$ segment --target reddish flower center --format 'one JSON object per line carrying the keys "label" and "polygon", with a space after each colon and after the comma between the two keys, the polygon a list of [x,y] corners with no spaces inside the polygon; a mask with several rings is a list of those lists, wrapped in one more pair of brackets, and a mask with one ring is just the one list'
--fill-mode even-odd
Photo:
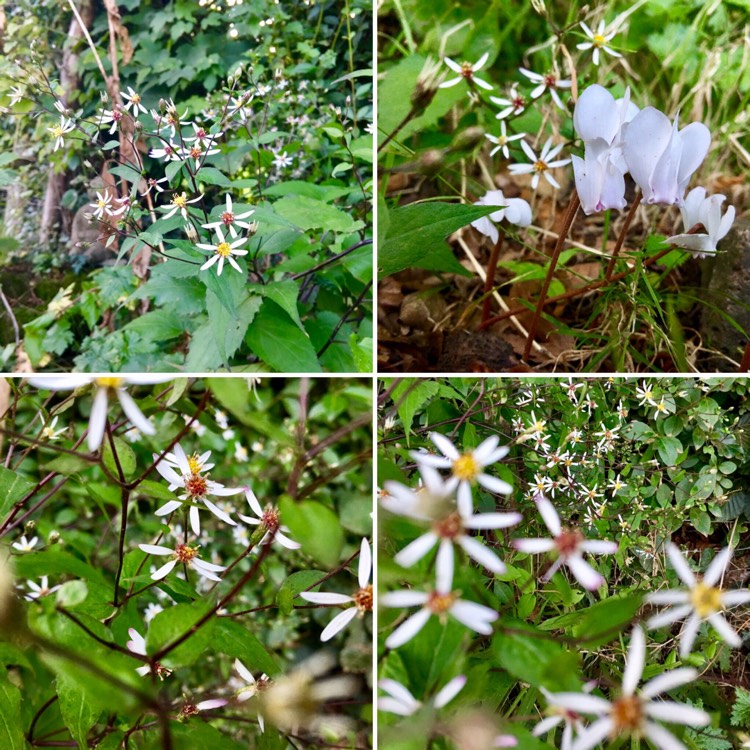
{"label": "reddish flower center", "polygon": [[199,140],[204,139],[205,139],[207,135],[205,129],[201,128],[196,132],[196,136]]}
{"label": "reddish flower center", "polygon": [[640,728],[644,719],[641,700],[635,696],[623,696],[612,704],[611,717],[614,723],[613,732],[613,736],[618,736],[622,733],[628,732],[629,733],[636,731]]}
{"label": "reddish flower center", "polygon": [[512,99],[512,104],[515,110],[522,110],[525,105],[525,100],[522,96],[518,96]]}
{"label": "reddish flower center", "polygon": [[231,225],[234,221],[234,217],[233,212],[227,211],[221,214],[221,219],[223,223],[227,226]]}
{"label": "reddish flower center", "polygon": [[198,547],[191,547],[185,544],[179,544],[175,549],[175,554],[178,561],[182,563],[189,564],[198,554]]}
{"label": "reddish flower center", "polygon": [[196,474],[191,474],[185,481],[185,488],[189,496],[194,497],[202,497],[206,495],[208,488],[206,479]]}
{"label": "reddish flower center", "polygon": [[191,148],[190,152],[190,156],[195,159],[199,159],[202,154],[202,150],[200,146],[196,145]]}
{"label": "reddish flower center", "polygon": [[454,539],[463,534],[463,525],[461,517],[458,512],[454,512],[447,516],[437,521],[433,525],[433,531],[439,536],[446,539]]}
{"label": "reddish flower center", "polygon": [[269,531],[273,533],[277,531],[280,525],[280,515],[277,509],[270,505],[265,508],[265,509],[261,518],[262,525]]}
{"label": "reddish flower center", "polygon": [[567,557],[573,554],[578,550],[580,545],[584,538],[580,531],[576,530],[563,529],[561,533],[554,540],[557,549],[561,556]]}
{"label": "reddish flower center", "polygon": [[373,589],[371,583],[364,587],[365,588],[360,589],[354,594],[353,598],[358,610],[361,612],[367,612],[372,611],[373,605]]}
{"label": "reddish flower center", "polygon": [[556,88],[557,84],[557,77],[553,74],[548,74],[544,76],[544,83],[547,88]]}
{"label": "reddish flower center", "polygon": [[461,66],[461,76],[470,81],[473,77],[474,72],[471,64],[464,62]]}

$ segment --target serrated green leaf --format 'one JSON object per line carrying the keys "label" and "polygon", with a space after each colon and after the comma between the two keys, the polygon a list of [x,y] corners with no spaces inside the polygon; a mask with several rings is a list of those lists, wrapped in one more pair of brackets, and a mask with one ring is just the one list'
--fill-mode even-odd
{"label": "serrated green leaf", "polygon": [[[146,639],[147,653],[151,655],[176,641],[213,608],[211,603],[204,600],[188,604],[180,604],[158,613],[150,623]],[[212,617],[181,644],[164,656],[163,663],[170,668],[188,666],[195,663],[213,640],[216,618]]]}
{"label": "serrated green leaf", "polygon": [[285,524],[289,527],[294,539],[302,545],[302,550],[326,568],[332,568],[338,563],[343,545],[344,535],[338,516],[327,507],[315,501],[294,502],[290,497],[281,497],[279,507]]}
{"label": "serrated green leaf", "polygon": [[220,618],[216,628],[216,636],[211,647],[216,651],[241,660],[251,672],[261,671],[271,676],[277,675],[282,671],[275,660],[256,636],[238,623],[228,618]]}
{"label": "serrated green leaf", "polygon": [[79,750],[88,750],[87,736],[90,730],[98,720],[101,712],[90,705],[84,692],[66,676],[58,675],[56,683],[60,711],[64,722],[78,745]]}
{"label": "serrated green leaf", "polygon": [[112,447],[109,440],[105,437],[102,446],[102,461],[107,468],[114,476],[118,476],[118,463],[122,472],[126,479],[130,479],[135,476],[137,469],[137,461],[134,453],[131,447],[121,438],[117,437],[113,437],[116,455],[112,452]]}

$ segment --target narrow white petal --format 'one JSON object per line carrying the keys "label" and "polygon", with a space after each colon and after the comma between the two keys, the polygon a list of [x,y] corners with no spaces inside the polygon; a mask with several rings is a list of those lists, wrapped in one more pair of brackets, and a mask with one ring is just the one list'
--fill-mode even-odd
{"label": "narrow white petal", "polygon": [[645,736],[655,744],[659,750],[687,750],[684,744],[678,740],[665,728],[653,722],[645,722]]}
{"label": "narrow white petal", "polygon": [[413,706],[415,710],[420,705],[409,690],[400,683],[392,679],[384,678],[377,683],[379,687],[401,703]]}
{"label": "narrow white petal", "polygon": [[160,580],[166,576],[175,566],[177,561],[173,559],[169,561],[151,575],[152,580]]}
{"label": "narrow white petal", "polygon": [[356,616],[358,611],[356,607],[351,607],[339,613],[333,618],[322,632],[320,638],[321,642],[325,642],[329,640],[346,627]]}
{"label": "narrow white petal", "polygon": [[540,492],[534,498],[541,516],[552,535],[556,537],[560,534],[562,529],[559,517],[554,507],[549,499]]}
{"label": "narrow white petal", "polygon": [[353,601],[351,596],[349,596],[337,593],[319,592],[301,592],[300,595],[301,598],[312,603],[321,604],[344,604]]}
{"label": "narrow white petal", "polygon": [[440,594],[451,593],[454,573],[454,555],[452,543],[445,538],[440,544],[436,558],[436,589]]}
{"label": "narrow white petal", "polygon": [[144,434],[149,435],[155,434],[156,430],[148,419],[144,416],[131,396],[123,389],[118,389],[117,393],[120,403],[125,414],[133,425]]}
{"label": "narrow white petal", "polygon": [[434,532],[428,532],[415,540],[409,544],[398,553],[394,557],[395,562],[399,565],[407,568],[413,565],[430,551],[437,542],[438,538]]}
{"label": "narrow white petal", "polygon": [[719,552],[709,566],[703,577],[703,583],[707,586],[713,586],[719,582],[723,575],[732,555],[732,548],[726,547]]}
{"label": "narrow white petal", "polygon": [[139,548],[143,551],[149,554],[160,555],[169,555],[174,553],[173,550],[163,546],[159,546],[147,544],[139,544]]}
{"label": "narrow white petal", "polygon": [[377,707],[379,711],[382,711],[396,714],[402,716],[410,716],[418,710],[419,704],[414,706],[405,704],[394,698],[386,697],[379,697],[377,700]]}
{"label": "narrow white petal", "polygon": [[463,524],[465,528],[472,529],[493,529],[506,528],[518,524],[522,519],[522,514],[514,512],[507,513],[485,513],[469,516],[463,519]]}
{"label": "narrow white petal", "polygon": [[708,618],[710,623],[726,643],[735,648],[742,645],[742,640],[721,614],[717,613],[712,615]]}
{"label": "narrow white petal", "polygon": [[503,573],[506,569],[505,565],[498,556],[487,547],[472,537],[463,535],[457,539],[459,543],[469,556],[481,565],[486,568],[497,574]]}
{"label": "narrow white petal", "polygon": [[690,653],[702,620],[697,614],[693,614],[686,622],[680,634],[680,655],[684,660]]}
{"label": "narrow white petal", "polygon": [[567,557],[565,563],[570,570],[581,585],[588,590],[592,591],[596,590],[605,583],[605,578],[589,565],[581,556],[573,554]]}
{"label": "narrow white petal", "polygon": [[246,499],[252,511],[260,518],[263,516],[263,510],[252,489],[246,487],[245,492]]}
{"label": "narrow white petal", "polygon": [[690,595],[688,591],[680,590],[662,590],[647,595],[646,600],[648,603],[657,605],[670,604],[683,604],[690,601]]}
{"label": "narrow white petal", "polygon": [[646,625],[648,629],[657,629],[681,620],[689,615],[692,610],[692,604],[685,604],[678,607],[671,607],[663,612],[653,616],[647,620]]}
{"label": "narrow white petal", "polygon": [[230,525],[235,526],[236,522],[227,514],[206,498],[204,498],[203,501],[207,508],[217,517],[221,520]]}
{"label": "narrow white petal", "polygon": [[710,717],[705,711],[673,701],[657,701],[645,703],[645,712],[649,717],[658,719],[666,722],[694,726],[704,726],[710,723]]}
{"label": "narrow white petal", "polygon": [[235,669],[245,681],[252,685],[257,682],[252,674],[239,659],[235,659],[234,666]]}
{"label": "narrow white petal", "polygon": [[627,696],[633,695],[642,675],[645,661],[645,638],[643,629],[639,626],[635,626],[633,629],[627,657],[627,661],[623,676],[622,685],[623,694]]}
{"label": "narrow white petal", "polygon": [[465,675],[460,675],[449,681],[435,696],[433,700],[433,704],[436,708],[440,708],[446,705],[462,690],[466,683],[467,679]]}
{"label": "narrow white petal", "polygon": [[618,551],[618,544],[614,542],[599,540],[585,540],[579,545],[582,550],[591,554],[612,554]]}
{"label": "narrow white petal", "polygon": [[392,607],[409,607],[426,604],[430,596],[425,592],[405,590],[393,591],[380,595],[379,601],[383,606]]}
{"label": "narrow white petal", "polygon": [[669,542],[667,546],[667,554],[673,568],[682,582],[692,588],[696,585],[696,579],[687,562],[675,543]]}
{"label": "narrow white petal", "polygon": [[750,591],[746,590],[735,590],[724,592],[722,595],[722,602],[725,607],[731,607],[750,602]]}
{"label": "narrow white petal", "polygon": [[537,538],[538,539],[516,539],[512,540],[511,545],[518,550],[530,554],[536,554],[550,551],[555,548],[554,540]]}
{"label": "narrow white petal", "polygon": [[430,439],[443,454],[443,455],[452,460],[458,459],[460,454],[452,442],[445,436],[440,433],[433,432],[428,435]]}
{"label": "narrow white petal", "polygon": [[483,487],[497,494],[508,495],[513,492],[513,487],[506,482],[498,478],[483,473],[477,476],[477,482]]}
{"label": "narrow white petal", "polygon": [[492,634],[492,627],[490,623],[498,619],[499,615],[496,611],[485,606],[476,603],[463,600],[457,600],[450,609],[450,614],[463,624],[479,633],[487,635]]}
{"label": "narrow white petal", "polygon": [[613,721],[607,717],[598,720],[581,731],[573,744],[571,750],[590,750],[604,740],[610,733],[613,727]]}
{"label": "narrow white petal", "polygon": [[173,512],[178,508],[181,507],[182,503],[180,500],[173,500],[169,501],[155,511],[155,515],[159,516],[163,516]]}
{"label": "narrow white petal", "polygon": [[431,615],[431,611],[425,608],[421,610],[409,618],[403,623],[386,639],[385,644],[387,648],[394,649],[403,645],[413,638],[425,625]]}
{"label": "narrow white petal", "polygon": [[107,416],[108,398],[106,388],[98,388],[93,403],[90,415],[87,442],[89,450],[93,452],[97,450],[101,444],[105,429]]}
{"label": "narrow white petal", "polygon": [[645,699],[650,699],[656,696],[693,681],[698,678],[699,674],[697,670],[689,667],[684,667],[665,672],[657,676],[646,682],[639,694]]}

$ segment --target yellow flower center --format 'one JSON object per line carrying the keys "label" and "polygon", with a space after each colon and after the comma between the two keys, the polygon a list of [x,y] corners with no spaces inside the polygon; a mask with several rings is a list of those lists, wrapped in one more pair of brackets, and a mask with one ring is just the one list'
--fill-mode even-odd
{"label": "yellow flower center", "polygon": [[198,159],[202,154],[202,150],[200,146],[196,145],[191,148],[190,152],[190,156],[193,158]]}
{"label": "yellow flower center", "polygon": [[119,388],[123,385],[124,379],[119,377],[99,377],[95,379],[95,384],[100,387],[105,388]]}
{"label": "yellow flower center", "polygon": [[453,462],[453,474],[461,480],[466,481],[473,481],[481,469],[471,453],[467,453],[462,455]]}
{"label": "yellow flower center", "polygon": [[175,556],[178,561],[182,563],[190,563],[198,554],[198,547],[191,547],[185,544],[179,544],[175,550]]}
{"label": "yellow flower center", "polygon": [[97,202],[99,208],[105,208],[107,205],[106,201],[103,199],[99,199]]}
{"label": "yellow flower center", "polygon": [[453,593],[441,594],[437,592],[432,592],[426,606],[436,615],[440,615],[448,612],[453,605],[456,599],[456,595]]}
{"label": "yellow flower center", "polygon": [[633,733],[640,729],[644,720],[643,710],[641,700],[636,696],[623,696],[612,704],[611,717],[614,724],[611,734],[613,738],[625,733]]}
{"label": "yellow flower center", "polygon": [[717,588],[708,586],[700,581],[690,592],[690,597],[692,605],[695,611],[701,618],[705,618],[723,609],[721,598],[721,590]]}
{"label": "yellow flower center", "polygon": [[174,197],[171,202],[176,206],[183,210],[187,206],[187,198],[185,193]]}
{"label": "yellow flower center", "polygon": [[58,125],[59,126],[54,126],[52,130],[53,136],[57,138],[62,137],[63,133],[62,127]]}
{"label": "yellow flower center", "polygon": [[131,97],[131,101],[135,104],[139,104],[141,101],[141,96],[136,93]]}
{"label": "yellow flower center", "polygon": [[595,34],[593,38],[593,45],[597,47],[601,47],[606,44],[606,40],[604,36],[599,34]]}
{"label": "yellow flower center", "polygon": [[228,257],[231,253],[231,248],[228,242],[221,242],[216,248],[216,253],[223,257]]}
{"label": "yellow flower center", "polygon": [[547,170],[548,169],[548,165],[544,161],[540,159],[534,165],[534,171],[541,173]]}
{"label": "yellow flower center", "polygon": [[188,464],[191,474],[195,475],[199,475],[202,470],[202,465],[200,461],[198,456],[195,454],[188,458]]}

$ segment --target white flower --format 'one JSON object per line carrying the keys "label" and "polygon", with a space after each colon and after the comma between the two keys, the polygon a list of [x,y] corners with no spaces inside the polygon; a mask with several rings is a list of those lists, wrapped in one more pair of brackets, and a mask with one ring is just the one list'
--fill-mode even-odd
{"label": "white flower", "polygon": [[531,97],[534,99],[538,98],[547,90],[550,94],[556,105],[561,109],[565,109],[557,90],[571,88],[572,84],[570,80],[559,79],[556,74],[550,73],[542,75],[522,67],[518,70],[531,81],[538,84],[531,92]]}
{"label": "white flower", "polygon": [[547,581],[564,564],[583,587],[589,590],[597,590],[606,580],[583,559],[583,553],[596,554],[612,554],[617,551],[618,545],[614,542],[585,539],[580,531],[572,529],[565,529],[561,526],[560,519],[552,503],[540,492],[534,498],[541,516],[552,535],[552,539],[514,539],[512,545],[519,550],[533,555],[557,550],[558,558],[544,575],[542,580]]}
{"label": "white flower", "polygon": [[164,610],[160,604],[154,602],[150,602],[147,606],[144,612],[144,619],[147,624],[158,614]]}
{"label": "white flower", "polygon": [[12,86],[10,90],[11,94],[9,102],[9,106],[14,106],[24,99],[25,93],[21,88],[16,86]]}
{"label": "white flower", "polygon": [[47,440],[52,441],[59,439],[60,436],[66,432],[67,428],[66,426],[58,430],[54,430],[59,418],[57,415],[53,417],[51,421],[44,426],[41,432],[40,437]]}
{"label": "white flower", "polygon": [[[685,233],[668,237],[666,241],[693,252],[700,258],[716,253],[718,243],[731,229],[735,216],[735,206],[729,206],[722,217],[721,212],[721,206],[726,199],[725,195],[718,194],[706,197],[706,190],[702,187],[697,187],[689,192],[680,208],[684,225]],[[702,225],[705,232],[689,233],[698,225]]]}
{"label": "white flower", "polygon": [[217,148],[209,148],[205,150],[200,142],[195,142],[192,146],[181,148],[179,155],[181,159],[193,158],[196,168],[201,166],[200,162],[205,159],[205,157],[216,154],[221,151]]}
{"label": "white flower", "polygon": [[204,128],[199,126],[195,123],[191,123],[196,135],[189,137],[184,137],[184,141],[188,143],[197,141],[204,148],[211,149],[220,136],[223,135],[223,131],[219,131],[215,133],[208,133]]}
{"label": "white flower", "polygon": [[447,88],[458,84],[462,80],[466,80],[469,85],[473,83],[487,90],[492,90],[493,86],[482,79],[476,78],[475,73],[483,67],[489,58],[489,53],[487,52],[474,64],[465,61],[459,64],[450,58],[446,57],[444,59],[445,64],[453,71],[459,74],[459,77],[442,82],[438,88]]}
{"label": "white flower", "polygon": [[249,230],[252,226],[246,222],[242,221],[254,213],[254,208],[241,214],[235,214],[233,210],[233,205],[231,197],[228,193],[226,196],[226,211],[221,214],[219,221],[202,225],[205,229],[218,229],[222,226],[230,232],[232,237],[236,238],[238,234],[236,227],[240,227]]}
{"label": "white flower", "polygon": [[238,442],[235,442],[234,455],[233,453],[234,460],[240,463],[246,463],[249,458],[248,450]]}
{"label": "white flower", "polygon": [[152,148],[149,153],[150,158],[163,159],[166,161],[175,161],[180,160],[180,155],[179,157],[180,146],[171,142],[163,145],[163,148]]}
{"label": "white flower", "polygon": [[170,127],[172,137],[174,138],[177,130],[183,125],[191,124],[188,121],[181,119],[187,116],[188,110],[186,107],[184,114],[179,115],[177,108],[172,99],[167,101],[166,114],[162,120]]}
{"label": "white flower", "polygon": [[[269,685],[270,681],[267,675],[264,672],[257,680],[239,659],[235,659],[234,663],[234,667],[241,677],[246,681],[247,685],[239,689],[236,693],[236,701],[243,702],[255,696]],[[265,724],[264,717],[258,712],[258,721],[261,732],[264,732]]]}
{"label": "white flower", "polygon": [[[540,737],[564,722],[564,726],[561,739],[560,750],[571,750],[574,734],[580,733],[583,728],[582,717],[574,711],[556,705],[554,701],[555,696],[543,687],[539,687],[549,705],[548,712],[552,714],[538,723],[532,731],[533,736]],[[582,688],[585,694],[591,693],[596,686],[596,681],[590,681]]]}
{"label": "white flower", "polygon": [[518,739],[511,735],[499,735],[494,738],[493,747],[516,747],[518,744]]}
{"label": "white flower", "polygon": [[471,225],[481,233],[490,238],[493,243],[498,243],[499,233],[495,224],[500,222],[504,219],[510,223],[522,227],[529,226],[532,220],[531,208],[527,201],[520,198],[505,198],[501,190],[490,190],[484,196],[474,203],[474,205],[495,205],[503,207],[499,210],[472,222]]}
{"label": "white flower", "polygon": [[[396,714],[402,716],[411,716],[422,707],[423,703],[415,698],[409,690],[402,684],[392,679],[385,678],[379,681],[378,686],[389,696],[378,698],[377,704],[378,710]],[[462,690],[466,683],[467,678],[463,675],[459,675],[448,682],[434,697],[431,701],[431,705],[436,709],[444,707]]]}
{"label": "white flower", "polygon": [[459,599],[458,592],[452,591],[453,571],[453,556],[445,554],[442,548],[438,553],[435,590],[428,592],[407,590],[388,592],[379,597],[381,604],[388,607],[406,607],[421,606],[420,611],[411,616],[395,629],[385,642],[386,647],[392,649],[400,647],[417,635],[433,614],[443,619],[449,614],[467,627],[483,635],[490,635],[493,629],[491,623],[497,620],[499,616],[495,610],[477,603]]}
{"label": "white flower", "polygon": [[655,699],[663,693],[695,680],[698,676],[698,671],[691,668],[682,668],[666,671],[645,683],[639,694],[635,693],[643,671],[646,653],[645,638],[642,628],[636,626],[633,630],[622,682],[622,696],[611,702],[603,698],[583,693],[560,693],[551,695],[550,699],[555,705],[579,713],[596,715],[598,719],[582,730],[570,750],[589,750],[600,744],[607,737],[613,740],[626,736],[644,737],[651,741],[659,750],[685,750],[685,746],[655,720],[695,727],[708,725],[711,720],[707,713],[699,709],[672,701]]}
{"label": "white flower", "polygon": [[358,579],[359,589],[350,596],[335,593],[315,592],[303,592],[299,595],[307,601],[317,604],[333,604],[331,605],[354,603],[355,606],[345,609],[334,617],[323,631],[320,638],[322,642],[328,641],[350,623],[358,615],[363,616],[367,612],[372,612],[373,600],[373,589],[370,580],[372,569],[372,557],[368,540],[363,538],[361,543],[358,567]]}
{"label": "white flower", "polygon": [[110,123],[112,123],[109,133],[110,135],[115,133],[120,122],[124,116],[122,111],[118,110],[116,108],[110,111],[103,108],[100,114],[100,123],[104,126]]}
{"label": "white flower", "polygon": [[605,22],[602,18],[595,34],[584,21],[579,24],[590,41],[581,43],[576,46],[580,50],[585,50],[593,48],[593,61],[595,65],[599,64],[600,49],[601,50],[615,57],[622,57],[622,55],[611,48],[606,44],[613,39],[617,32],[616,30],[607,31]]}
{"label": "white flower", "polygon": [[245,122],[252,114],[252,110],[248,107],[253,98],[254,94],[250,92],[245,92],[235,97],[230,97],[228,113],[230,115],[239,114],[241,122]]}
{"label": "white flower", "polygon": [[160,184],[168,181],[168,178],[166,176],[158,180],[151,178],[146,178],[146,189],[140,193],[141,196],[145,196],[153,189],[160,193],[164,192],[164,188],[160,187]]}
{"label": "white flower", "polygon": [[733,647],[740,647],[742,640],[721,614],[723,610],[737,605],[750,603],[750,591],[744,590],[725,591],[716,585],[723,576],[732,555],[732,550],[728,547],[720,551],[709,566],[701,580],[697,579],[677,546],[671,542],[667,544],[667,554],[674,570],[687,588],[654,592],[647,596],[647,601],[652,604],[674,605],[647,620],[647,628],[658,628],[688,618],[680,635],[680,654],[683,659],[690,653],[701,622],[708,621],[726,643]]}
{"label": "white flower", "polygon": [[499,151],[501,150],[506,159],[510,157],[508,146],[510,142],[524,138],[527,133],[522,133],[510,136],[507,135],[507,130],[505,121],[501,121],[501,132],[500,136],[494,136],[490,134],[485,134],[485,136],[491,143],[496,144],[495,148],[490,151],[490,156],[492,156]]}
{"label": "white flower", "polygon": [[616,477],[609,482],[608,488],[615,494],[621,490],[627,488],[627,484],[622,481],[619,472]]}
{"label": "white flower", "polygon": [[145,553],[161,556],[169,555],[173,558],[150,575],[153,580],[161,580],[179,563],[195,569],[200,575],[214,581],[222,580],[215,573],[226,569],[225,567],[205,562],[198,557],[198,547],[191,547],[186,544],[177,544],[174,550],[167,547],[147,544],[139,544],[139,548]]}
{"label": "white flower", "polygon": [[671,124],[665,114],[652,107],[646,107],[637,114],[628,125],[623,142],[623,154],[631,175],[643,193],[643,201],[648,204],[680,205],[690,178],[704,160],[711,143],[711,135],[709,129],[701,123],[695,121],[678,131],[678,116]]}
{"label": "white flower", "polygon": [[244,491],[247,501],[256,518],[238,514],[239,518],[246,523],[263,528],[266,532],[258,544],[266,544],[275,541],[287,549],[300,549],[301,545],[287,537],[284,532],[289,533],[289,529],[281,524],[279,510],[269,503],[264,510],[251,488],[246,487]]}
{"label": "white flower", "polygon": [[[127,102],[124,106],[126,110],[130,112],[133,118],[137,118],[139,113],[147,114],[147,110],[142,103],[140,95],[133,90],[132,87],[128,86],[128,92],[121,91],[121,95]],[[131,112],[131,107],[133,108]]]}
{"label": "white flower", "polygon": [[486,439],[476,448],[461,454],[450,440],[440,433],[432,432],[428,437],[444,455],[440,457],[426,452],[411,451],[410,455],[418,464],[451,470],[452,476],[446,485],[452,490],[457,486],[457,505],[462,514],[469,516],[472,510],[471,486],[475,482],[491,492],[507,495],[512,493],[513,489],[507,482],[491,476],[482,471],[486,467],[497,462],[506,456],[510,449],[506,447],[498,447],[499,437],[494,435]]}
{"label": "white flower", "polygon": [[248,251],[237,249],[241,245],[248,241],[246,237],[237,239],[230,243],[226,241],[220,226],[216,226],[215,230],[218,236],[219,240],[215,245],[211,245],[198,243],[197,248],[210,251],[214,254],[200,268],[200,270],[205,270],[209,268],[218,261],[218,268],[217,275],[220,276],[223,270],[224,260],[228,261],[231,266],[238,272],[243,273],[241,268],[234,259],[234,256],[242,256],[247,255]]}
{"label": "white flower", "polygon": [[[134,628],[129,628],[128,632],[130,636],[131,640],[126,643],[126,648],[135,654],[146,656],[147,654],[145,638],[138,633]],[[151,672],[151,666],[147,664],[139,667],[135,670],[139,675],[143,676]]]}
{"label": "white flower", "polygon": [[525,97],[519,94],[517,90],[517,84],[513,84],[509,93],[508,98],[489,96],[490,101],[504,108],[496,115],[496,119],[503,119],[511,115],[518,116],[524,111],[526,104]]}
{"label": "white flower", "polygon": [[199,195],[195,199],[188,200],[185,191],[180,194],[175,194],[171,200],[169,206],[159,206],[159,209],[166,212],[162,219],[168,219],[175,215],[179,211],[183,218],[187,220],[188,214],[187,205],[198,202],[203,197]]}
{"label": "white flower", "polygon": [[273,165],[278,169],[281,169],[292,165],[293,161],[293,157],[289,155],[286,152],[282,153],[280,152],[275,154],[272,160]]}
{"label": "white flower", "polygon": [[72,120],[66,120],[64,116],[61,116],[59,125],[48,128],[48,131],[51,132],[55,139],[55,151],[64,145],[64,135],[70,132],[76,127]]}
{"label": "white flower", "polygon": [[19,541],[12,543],[12,547],[17,550],[21,552],[27,553],[32,551],[38,541],[38,537],[34,537],[29,541],[26,536],[22,535]]}
{"label": "white flower", "polygon": [[652,386],[647,380],[643,380],[640,388],[636,386],[636,396],[639,400],[639,405],[643,406],[646,404],[656,407],[656,403]]}
{"label": "white flower", "polygon": [[570,164],[571,159],[565,159],[552,161],[562,149],[564,144],[559,144],[553,147],[551,138],[549,138],[544,145],[538,158],[532,149],[525,141],[521,141],[521,146],[527,156],[531,160],[532,164],[509,164],[509,169],[512,174],[522,174],[533,173],[531,184],[533,189],[537,188],[540,176],[543,175],[549,184],[559,189],[560,185],[551,175],[549,170]]}
{"label": "white flower", "polygon": [[[170,500],[154,512],[158,516],[164,516],[174,511],[182,505],[182,501],[202,502],[208,510],[221,520],[231,525],[236,525],[235,521],[208,499],[206,495],[229,496],[242,492],[242,488],[232,489],[208,479],[208,475],[202,474],[214,465],[204,463],[211,452],[199,456],[193,455],[188,457],[181,445],[176,444],[173,454],[169,454],[161,461],[156,464],[157,472],[170,483],[170,492],[178,487],[186,490],[179,500]],[[189,512],[191,527],[196,535],[200,534],[199,508],[195,505],[191,505]],[[176,473],[175,468],[179,468],[180,474]],[[159,457],[154,455],[155,460]]]}
{"label": "white flower", "polygon": [[156,434],[152,424],[142,413],[133,399],[125,389],[125,385],[150,384],[164,383],[174,378],[171,376],[141,375],[132,375],[117,377],[99,377],[83,375],[69,375],[65,376],[39,376],[28,378],[28,382],[35,387],[50,390],[73,390],[91,383],[97,387],[89,419],[88,434],[88,445],[90,452],[99,449],[105,430],[109,397],[114,394],[118,399],[123,410],[131,423],[143,433],[149,435]]}
{"label": "white flower", "polygon": [[108,216],[119,216],[127,210],[127,201],[118,209],[113,209],[111,205],[112,198],[106,189],[103,194],[96,192],[97,199],[96,203],[88,204],[95,209],[93,216],[99,219],[103,219],[105,214]]}
{"label": "white flower", "polygon": [[25,600],[32,601],[44,597],[56,591],[61,588],[61,585],[57,585],[49,588],[48,576],[44,575],[40,580],[40,584],[36,584],[33,580],[27,580],[27,585],[30,590],[25,596]]}

